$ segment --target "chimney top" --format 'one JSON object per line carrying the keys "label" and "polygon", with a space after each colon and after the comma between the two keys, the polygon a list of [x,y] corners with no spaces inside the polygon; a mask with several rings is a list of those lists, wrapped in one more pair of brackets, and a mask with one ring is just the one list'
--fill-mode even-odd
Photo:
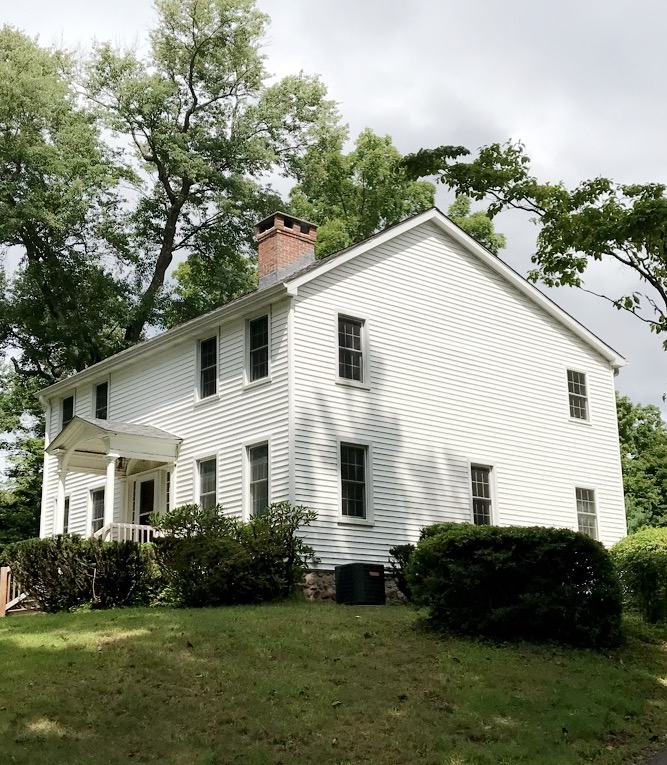
{"label": "chimney top", "polygon": [[282,212],[276,212],[257,223],[258,263],[259,287],[261,288],[286,278],[291,274],[315,261],[314,249],[317,233],[317,225]]}

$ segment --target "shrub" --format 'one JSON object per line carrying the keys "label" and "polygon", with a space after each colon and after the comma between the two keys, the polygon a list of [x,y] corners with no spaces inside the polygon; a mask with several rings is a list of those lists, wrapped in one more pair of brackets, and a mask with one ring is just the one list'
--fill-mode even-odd
{"label": "shrub", "polygon": [[301,581],[309,563],[314,560],[313,551],[297,534],[299,528],[310,523],[316,514],[304,507],[293,507],[287,503],[272,504],[265,514],[245,523],[238,519],[224,516],[221,506],[201,509],[196,505],[186,505],[154,519],[155,526],[165,532],[165,536],[155,540],[156,559],[169,589],[177,603],[188,606],[210,606],[264,601],[290,595]]}
{"label": "shrub", "polygon": [[480,526],[453,524],[425,536],[416,548],[407,570],[408,582],[418,603],[428,608],[430,620],[435,627],[461,633],[503,639],[552,640],[569,644],[598,647],[616,645],[620,639],[621,604],[619,583],[609,555],[601,544],[582,534],[562,529]]}
{"label": "shrub", "polygon": [[151,546],[128,542],[101,542],[96,539],[87,539],[74,535],[59,535],[51,538],[25,540],[8,546],[5,551],[5,557],[17,579],[28,594],[35,599],[42,609],[49,612],[61,611],[84,605],[99,608],[147,603],[156,585],[156,573]]}
{"label": "shrub", "polygon": [[415,549],[415,545],[411,544],[404,544],[392,547],[389,551],[390,557],[389,561],[391,570],[391,574],[395,581],[398,589],[408,600],[412,600],[412,593],[406,577],[406,570],[412,555]]}
{"label": "shrub", "polygon": [[638,613],[646,621],[653,624],[667,621],[667,528],[646,528],[623,539],[611,549],[611,556],[619,576],[624,600],[626,607]]}

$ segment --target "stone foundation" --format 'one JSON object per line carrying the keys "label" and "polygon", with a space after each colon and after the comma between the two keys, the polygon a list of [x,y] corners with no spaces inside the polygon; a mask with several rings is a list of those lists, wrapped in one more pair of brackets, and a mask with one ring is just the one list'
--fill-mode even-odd
{"label": "stone foundation", "polygon": [[[303,592],[305,599],[313,601],[335,601],[335,572],[330,570],[313,570],[306,573],[303,584]],[[387,603],[398,602],[406,601],[404,595],[399,591],[393,578],[385,573],[385,593]]]}

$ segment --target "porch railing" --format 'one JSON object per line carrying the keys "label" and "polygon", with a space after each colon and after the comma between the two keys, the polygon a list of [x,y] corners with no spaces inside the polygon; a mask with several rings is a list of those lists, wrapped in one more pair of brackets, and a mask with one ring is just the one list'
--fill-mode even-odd
{"label": "porch railing", "polygon": [[21,603],[27,598],[27,594],[23,592],[20,585],[13,576],[9,567],[2,567],[0,570],[0,617],[4,617],[13,610],[17,610]]}
{"label": "porch railing", "polygon": [[126,523],[113,522],[105,525],[92,535],[104,541],[130,541],[142,543],[152,542],[161,533],[149,525],[145,525]]}

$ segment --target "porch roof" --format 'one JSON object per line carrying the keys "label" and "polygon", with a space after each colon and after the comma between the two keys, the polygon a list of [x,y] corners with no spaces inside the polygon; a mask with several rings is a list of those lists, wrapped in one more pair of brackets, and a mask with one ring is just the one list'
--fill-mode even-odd
{"label": "porch roof", "polygon": [[176,459],[181,438],[158,428],[148,425],[75,416],[46,449],[47,453],[66,456],[69,468],[87,470],[103,470],[108,456],[147,460],[160,463],[173,463]]}

